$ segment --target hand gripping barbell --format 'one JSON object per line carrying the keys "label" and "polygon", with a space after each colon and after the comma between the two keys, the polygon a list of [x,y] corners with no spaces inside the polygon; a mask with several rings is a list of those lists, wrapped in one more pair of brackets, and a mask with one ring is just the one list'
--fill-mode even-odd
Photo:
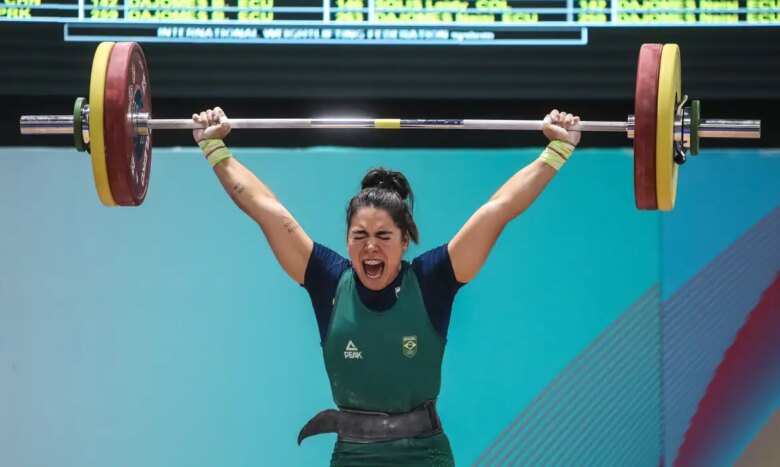
{"label": "hand gripping barbell", "polygon": [[[139,206],[147,194],[152,152],[152,130],[191,129],[203,127],[191,120],[153,119],[149,75],[143,51],[136,42],[117,43],[105,42],[99,45],[93,59],[88,104],[84,98],[77,98],[71,115],[22,116],[20,122],[21,134],[73,134],[75,147],[91,154],[95,184],[101,202],[108,206]],[[688,150],[693,155],[698,154],[700,138],[760,138],[760,120],[701,119],[699,101],[690,101],[681,91],[681,64],[679,47],[675,44],[644,44],[640,50],[637,71],[634,115],[629,115],[626,121],[583,121],[571,130],[626,133],[634,141],[634,181],[636,206],[643,210],[671,210],[675,202],[678,168],[685,161]],[[543,121],[520,120],[413,119],[230,119],[232,129],[349,128],[405,129],[541,130]]]}

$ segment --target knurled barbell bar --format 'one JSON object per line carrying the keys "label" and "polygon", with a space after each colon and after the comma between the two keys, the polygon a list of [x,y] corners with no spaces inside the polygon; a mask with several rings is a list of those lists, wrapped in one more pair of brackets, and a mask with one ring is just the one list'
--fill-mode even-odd
{"label": "knurled barbell bar", "polygon": [[[99,45],[93,59],[88,104],[84,98],[77,98],[71,115],[22,116],[20,122],[21,134],[73,134],[75,147],[80,151],[90,151],[93,165],[93,175],[100,200],[106,206],[139,206],[147,194],[151,163],[153,130],[194,129],[203,127],[189,119],[152,119],[150,80],[144,54],[139,44],[131,42],[119,43],[104,42]],[[687,152],[697,155],[701,138],[760,138],[760,120],[700,119],[700,102],[693,100],[687,108],[688,99],[681,91],[681,64],[679,47],[675,44],[645,44],[640,48],[635,93],[635,112],[624,121],[583,121],[572,130],[600,132],[622,132],[634,140],[634,181],[636,206],[644,210],[670,210],[674,207],[679,165],[685,162]],[[230,119],[232,129],[296,129],[319,128],[518,130],[541,130],[543,122],[539,120],[400,119],[327,118],[323,119]]]}

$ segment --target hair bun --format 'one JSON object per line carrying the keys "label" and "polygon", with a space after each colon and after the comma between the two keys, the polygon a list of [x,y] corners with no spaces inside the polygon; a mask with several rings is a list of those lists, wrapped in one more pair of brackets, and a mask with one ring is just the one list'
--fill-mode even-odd
{"label": "hair bun", "polygon": [[361,185],[361,189],[376,188],[383,189],[396,192],[401,199],[405,200],[409,197],[411,190],[409,183],[405,176],[399,172],[390,170],[380,167],[369,171],[363,178]]}
{"label": "hair bun", "polygon": [[365,207],[371,207],[378,210],[385,210],[392,218],[394,223],[401,231],[405,239],[418,243],[419,239],[419,234],[417,226],[413,218],[414,195],[407,179],[402,173],[380,167],[369,170],[362,179],[360,192],[353,197],[349,204],[347,211],[347,227],[351,226],[353,217],[358,210]]}

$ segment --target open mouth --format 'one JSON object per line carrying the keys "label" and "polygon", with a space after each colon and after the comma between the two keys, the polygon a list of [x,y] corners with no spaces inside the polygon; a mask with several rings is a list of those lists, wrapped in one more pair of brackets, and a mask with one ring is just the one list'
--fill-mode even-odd
{"label": "open mouth", "polygon": [[380,260],[366,260],[362,262],[365,275],[370,279],[376,279],[382,276],[384,271],[385,263]]}

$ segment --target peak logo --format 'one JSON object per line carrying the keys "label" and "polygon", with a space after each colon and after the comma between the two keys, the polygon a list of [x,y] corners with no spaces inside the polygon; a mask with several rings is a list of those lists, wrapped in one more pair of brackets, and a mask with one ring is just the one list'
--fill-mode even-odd
{"label": "peak logo", "polygon": [[352,340],[349,340],[346,346],[344,353],[344,359],[362,359],[362,353],[353,342]]}

